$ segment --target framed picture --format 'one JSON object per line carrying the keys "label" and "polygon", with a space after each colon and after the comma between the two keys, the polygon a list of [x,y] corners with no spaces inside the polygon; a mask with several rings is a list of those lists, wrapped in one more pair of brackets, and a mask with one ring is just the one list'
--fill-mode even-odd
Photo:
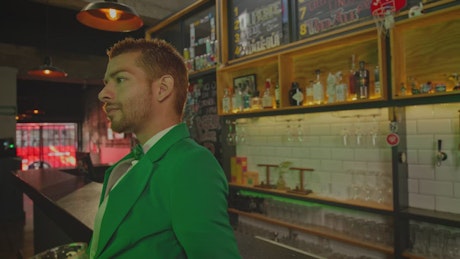
{"label": "framed picture", "polygon": [[252,97],[257,88],[256,79],[256,75],[254,74],[249,74],[251,75],[240,76],[242,77],[237,77],[233,79],[234,91],[240,88],[243,93],[246,92]]}

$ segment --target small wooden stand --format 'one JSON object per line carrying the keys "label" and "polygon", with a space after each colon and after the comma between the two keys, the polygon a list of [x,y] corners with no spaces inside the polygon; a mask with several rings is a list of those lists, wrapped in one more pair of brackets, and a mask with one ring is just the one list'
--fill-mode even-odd
{"label": "small wooden stand", "polygon": [[304,189],[304,176],[303,172],[306,171],[314,171],[314,169],[310,168],[303,168],[291,167],[290,170],[297,170],[299,173],[299,182],[300,182],[299,186],[292,190],[288,190],[287,192],[289,193],[293,193],[306,195],[313,192],[309,189]]}
{"label": "small wooden stand", "polygon": [[266,183],[262,182],[261,183],[260,185],[256,185],[253,187],[265,188],[270,189],[274,189],[277,187],[274,185],[270,184],[270,168],[278,168],[278,165],[268,164],[259,164],[256,166],[265,167],[266,179]]}

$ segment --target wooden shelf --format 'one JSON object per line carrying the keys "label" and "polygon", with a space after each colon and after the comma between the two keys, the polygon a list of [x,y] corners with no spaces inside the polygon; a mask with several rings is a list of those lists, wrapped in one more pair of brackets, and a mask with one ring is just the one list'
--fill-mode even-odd
{"label": "wooden shelf", "polygon": [[458,214],[443,212],[414,208],[407,208],[409,209],[402,210],[401,213],[410,219],[413,220],[426,222],[434,224],[440,224],[452,227],[460,228],[460,215]]}
{"label": "wooden shelf", "polygon": [[229,212],[245,216],[252,218],[269,223],[300,231],[306,233],[323,237],[362,247],[382,252],[386,254],[392,255],[395,251],[389,246],[367,242],[353,238],[347,235],[341,233],[335,232],[323,227],[319,227],[315,226],[307,227],[300,226],[289,223],[275,219],[270,218],[259,214],[240,211],[235,209],[229,208],[228,210]]}
{"label": "wooden shelf", "polygon": [[[460,69],[458,65],[460,62],[460,56],[456,54],[460,48],[460,18],[460,6],[457,5],[409,19],[403,20],[395,24],[394,28],[391,33],[392,73],[393,99],[422,98],[427,96],[460,95],[460,90],[452,91],[456,83],[448,78],[453,73],[460,73]],[[446,92],[435,92],[425,93],[422,89],[420,94],[412,94],[411,89],[412,82],[416,82],[417,88],[421,88],[421,84],[432,82],[433,87],[438,83],[446,85]],[[405,84],[406,92],[405,96],[401,92],[401,84]]]}
{"label": "wooden shelf", "polygon": [[[241,62],[223,66],[217,68],[217,85],[218,113],[222,116],[240,116],[259,114],[263,116],[269,115],[273,112],[278,113],[300,112],[310,109],[320,109],[324,107],[335,108],[350,105],[361,105],[372,102],[381,102],[388,99],[386,77],[385,42],[379,36],[375,28],[374,28],[348,34],[341,37],[332,38],[317,42],[311,42],[307,45],[303,45],[289,48],[284,47],[273,53],[257,57]],[[297,82],[305,95],[305,88],[310,80],[315,80],[315,69],[321,69],[321,80],[325,89],[324,97],[326,95],[326,81],[329,73],[336,73],[341,71],[343,75],[343,80],[346,84],[351,65],[351,57],[354,53],[356,57],[355,64],[355,70],[360,60],[365,61],[370,74],[369,93],[369,99],[355,100],[348,99],[347,101],[309,105],[305,102],[300,106],[290,106],[289,101],[289,92],[292,82]],[[221,102],[225,88],[233,88],[233,78],[255,73],[257,90],[263,94],[266,79],[270,77],[272,84],[271,91],[274,96],[274,85],[279,84],[281,91],[280,108],[274,109],[252,110],[239,113],[223,113]],[[374,95],[374,69],[377,65],[379,67],[382,88],[380,96]]]}
{"label": "wooden shelf", "polygon": [[312,193],[306,195],[293,193],[290,193],[284,190],[280,190],[257,187],[251,187],[233,183],[229,183],[230,187],[238,188],[239,189],[276,195],[294,199],[302,200],[327,205],[351,209],[358,209],[358,210],[386,215],[393,215],[393,208],[390,206],[373,202],[367,202],[351,200],[341,200],[322,196]]}

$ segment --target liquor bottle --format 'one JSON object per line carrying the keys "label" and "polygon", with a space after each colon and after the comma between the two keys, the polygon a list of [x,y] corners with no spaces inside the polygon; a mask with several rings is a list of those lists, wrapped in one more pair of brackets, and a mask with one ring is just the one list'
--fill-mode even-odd
{"label": "liquor bottle", "polygon": [[253,94],[253,97],[251,99],[251,109],[253,110],[257,110],[262,109],[262,104],[260,96],[260,92],[256,89]]}
{"label": "liquor bottle", "polygon": [[321,71],[319,69],[315,71],[316,77],[316,79],[313,85],[313,100],[314,104],[322,104],[324,101],[324,87],[320,80],[320,75]]}
{"label": "liquor bottle", "polygon": [[251,108],[251,97],[249,93],[248,92],[248,88],[246,87],[244,88],[243,97],[243,110],[250,110]]}
{"label": "liquor bottle", "polygon": [[281,95],[281,91],[280,87],[278,83],[276,83],[275,88],[275,100],[276,108],[280,108],[280,101]]}
{"label": "liquor bottle", "polygon": [[400,92],[401,96],[406,96],[407,91],[407,87],[406,89],[404,82],[401,82],[400,87]]}
{"label": "liquor bottle", "polygon": [[303,98],[303,94],[299,86],[298,82],[293,82],[290,89],[289,94],[290,105],[297,106],[298,106],[302,105],[304,97]]}
{"label": "liquor bottle", "polygon": [[379,66],[376,66],[374,70],[374,97],[378,98],[381,97],[381,88],[380,75],[380,71]]}
{"label": "liquor bottle", "polygon": [[340,71],[336,73],[336,83],[337,81],[336,90],[336,101],[339,102],[343,102],[347,100],[348,91],[347,86],[348,85],[343,82],[343,75],[341,71]]}
{"label": "liquor bottle", "polygon": [[236,86],[235,85],[235,90],[232,97],[232,109],[233,113],[237,113],[243,111],[243,96],[241,90],[241,89]]}
{"label": "liquor bottle", "polygon": [[308,105],[312,105],[313,103],[313,89],[314,81],[312,80],[311,79],[305,88],[305,104]]}
{"label": "liquor bottle", "polygon": [[271,85],[271,80],[268,78],[267,77],[265,84],[265,88],[262,99],[262,105],[264,109],[269,108],[273,108],[273,97],[270,91]]}
{"label": "liquor bottle", "polygon": [[357,98],[356,89],[357,85],[356,78],[355,63],[355,56],[353,53],[351,60],[351,68],[348,77],[348,82],[349,96],[351,99],[352,100],[356,100]]}
{"label": "liquor bottle", "polygon": [[222,99],[222,109],[223,113],[230,113],[230,112],[232,109],[231,101],[230,92],[229,88],[225,88],[224,91],[224,95]]}
{"label": "liquor bottle", "polygon": [[364,61],[360,61],[359,64],[360,67],[358,72],[359,82],[358,80],[359,92],[359,99],[368,99],[369,97],[369,72],[365,67],[365,63]]}

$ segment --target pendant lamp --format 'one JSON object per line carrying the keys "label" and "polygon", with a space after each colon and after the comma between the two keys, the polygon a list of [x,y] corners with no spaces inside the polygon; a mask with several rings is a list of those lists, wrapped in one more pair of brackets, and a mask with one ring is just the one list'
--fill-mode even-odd
{"label": "pendant lamp", "polygon": [[117,32],[127,32],[137,30],[143,26],[143,21],[133,8],[127,5],[119,3],[115,0],[106,0],[104,1],[91,3],[84,7],[76,16],[78,21],[83,24],[90,27],[101,30]]}
{"label": "pendant lamp", "polygon": [[52,61],[50,56],[46,56],[44,62],[44,64],[33,70],[28,70],[28,75],[41,77],[56,78],[60,78],[67,77],[67,73],[66,73],[62,70],[52,65]]}
{"label": "pendant lamp", "polygon": [[[62,78],[67,77],[67,73],[57,67],[53,66],[51,57],[50,56],[46,56],[44,60],[44,64],[39,66],[39,67],[34,69],[27,72],[28,75],[46,78]],[[48,6],[46,7],[45,26],[45,48],[48,49],[49,25],[49,13]]]}

